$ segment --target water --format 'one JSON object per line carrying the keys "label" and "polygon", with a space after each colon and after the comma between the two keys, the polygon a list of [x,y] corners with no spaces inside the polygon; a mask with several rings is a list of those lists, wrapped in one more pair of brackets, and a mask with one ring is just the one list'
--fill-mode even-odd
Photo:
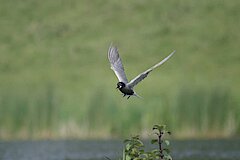
{"label": "water", "polygon": [[[123,145],[122,141],[116,140],[90,140],[85,141],[77,140],[53,141],[24,141],[4,142],[0,142],[0,160],[106,160],[105,156],[114,160],[121,158]],[[171,146],[172,154],[174,160],[240,160],[240,139],[235,139],[231,140],[198,140],[176,141],[170,141],[172,142]],[[150,144],[146,143],[147,147],[151,149]]]}

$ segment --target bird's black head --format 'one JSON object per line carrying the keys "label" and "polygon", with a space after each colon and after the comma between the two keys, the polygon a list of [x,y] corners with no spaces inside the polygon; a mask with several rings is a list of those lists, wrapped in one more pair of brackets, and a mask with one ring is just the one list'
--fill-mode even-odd
{"label": "bird's black head", "polygon": [[118,82],[117,84],[117,88],[121,89],[122,88],[126,86],[125,83],[121,82]]}

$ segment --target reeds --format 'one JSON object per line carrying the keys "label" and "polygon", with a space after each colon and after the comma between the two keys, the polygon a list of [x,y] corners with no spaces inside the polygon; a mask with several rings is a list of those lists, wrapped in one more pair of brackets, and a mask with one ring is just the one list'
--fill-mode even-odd
{"label": "reeds", "polygon": [[[9,138],[13,137],[24,138],[32,138],[61,137],[61,135],[58,131],[70,124],[65,122],[71,121],[76,124],[72,131],[62,137],[63,138],[72,137],[75,129],[81,138],[91,137],[99,137],[108,138],[113,137],[126,136],[132,133],[144,132],[151,124],[158,123],[166,123],[176,134],[172,136],[180,137],[208,137],[231,136],[239,134],[239,128],[240,120],[238,117],[240,109],[236,100],[234,100],[230,90],[220,87],[208,89],[189,87],[183,87],[172,96],[163,93],[158,96],[152,97],[146,97],[147,100],[134,99],[134,97],[128,100],[118,97],[114,97],[102,88],[97,89],[96,91],[89,95],[89,102],[85,104],[80,99],[76,100],[73,106],[69,106],[64,99],[60,99],[54,86],[48,85],[40,92],[35,93],[17,92],[1,92],[0,99],[0,131],[1,138]],[[74,137],[78,137],[75,133]]]}

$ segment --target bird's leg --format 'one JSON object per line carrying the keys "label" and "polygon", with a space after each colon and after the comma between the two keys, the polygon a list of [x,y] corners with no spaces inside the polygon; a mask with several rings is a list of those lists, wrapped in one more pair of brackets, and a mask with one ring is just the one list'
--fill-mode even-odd
{"label": "bird's leg", "polygon": [[125,95],[127,94],[123,94],[123,97],[127,96]]}
{"label": "bird's leg", "polygon": [[131,97],[129,96],[126,98],[129,99]]}

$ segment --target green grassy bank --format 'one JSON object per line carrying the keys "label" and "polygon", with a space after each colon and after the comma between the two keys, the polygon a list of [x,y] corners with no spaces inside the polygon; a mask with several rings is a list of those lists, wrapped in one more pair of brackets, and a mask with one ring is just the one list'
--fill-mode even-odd
{"label": "green grassy bank", "polygon": [[[173,0],[165,1],[126,1],[88,0],[76,1],[72,0],[46,1],[24,0],[26,1],[0,0],[0,134],[0,139],[23,138],[50,138],[87,137],[102,138],[117,137],[141,132],[144,136],[153,124],[167,124],[176,137],[226,137],[240,135],[240,90],[240,61],[239,48],[240,34],[239,30],[240,22],[239,0],[226,1],[216,0],[209,1],[205,0],[199,1],[184,0],[178,1]],[[137,93],[145,98],[141,99],[133,98],[127,100],[122,98],[115,88],[117,80],[110,68],[107,58],[108,45],[112,42],[117,45],[124,63],[128,78],[132,78],[163,58],[174,50],[178,51],[164,66],[151,73],[149,77],[136,87]]]}

